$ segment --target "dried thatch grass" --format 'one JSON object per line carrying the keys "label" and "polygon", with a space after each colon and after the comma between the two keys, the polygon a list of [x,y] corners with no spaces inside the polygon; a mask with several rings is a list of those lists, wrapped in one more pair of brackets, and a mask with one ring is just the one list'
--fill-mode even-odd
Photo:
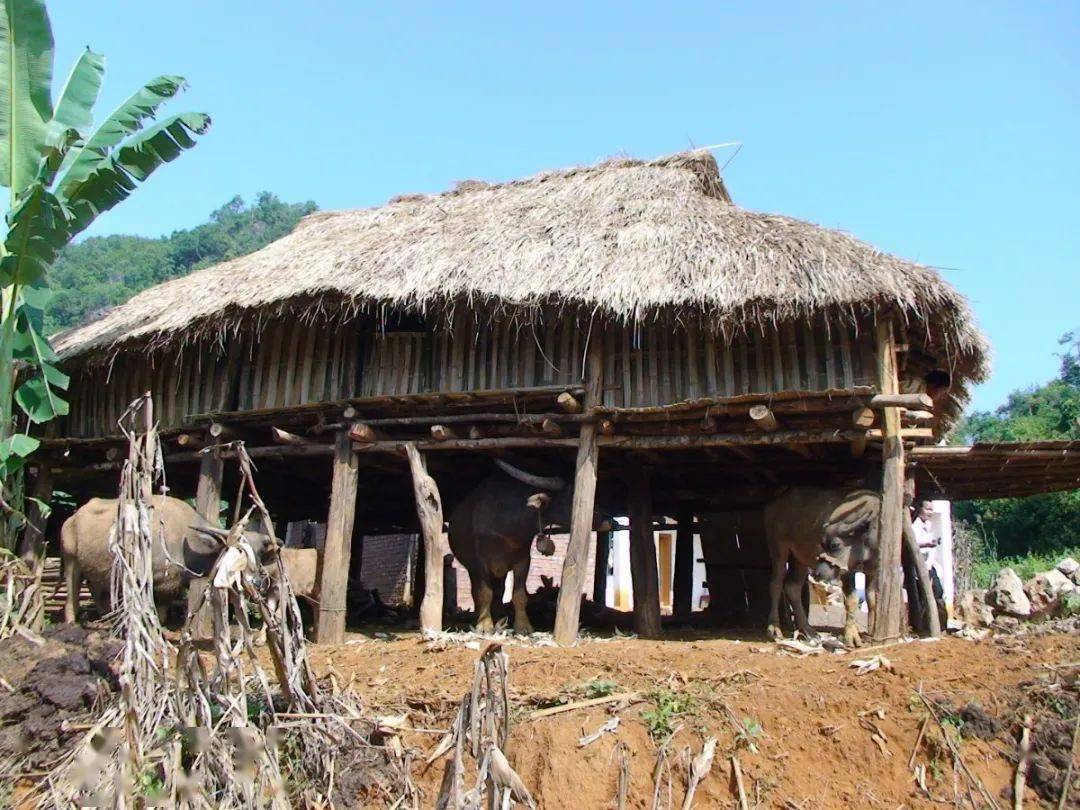
{"label": "dried thatch grass", "polygon": [[56,345],[65,357],[144,343],[159,344],[236,327],[245,322],[301,307],[311,317],[385,306],[422,310],[460,303],[513,308],[517,315],[546,303],[573,306],[623,320],[644,319],[663,311],[700,312],[725,331],[752,323],[772,322],[828,309],[857,314],[895,306],[960,375],[978,379],[985,373],[985,342],[974,325],[966,301],[933,270],[881,252],[845,234],[786,217],[745,211],[731,203],[711,153],[690,151],[647,162],[619,158],[588,167],[557,171],[498,185],[470,182],[442,195],[401,197],[380,208],[312,214],[290,235],[253,254],[209,268],[147,290],[97,321],[57,337]]}

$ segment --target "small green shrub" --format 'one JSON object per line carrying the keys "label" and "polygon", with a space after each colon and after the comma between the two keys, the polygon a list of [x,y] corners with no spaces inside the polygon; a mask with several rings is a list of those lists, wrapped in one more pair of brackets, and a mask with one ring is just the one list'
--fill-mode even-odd
{"label": "small green shrub", "polygon": [[668,738],[674,732],[677,721],[681,718],[695,714],[700,709],[697,697],[687,693],[677,692],[668,688],[658,688],[649,693],[648,698],[654,707],[641,713],[651,738],[658,741]]}

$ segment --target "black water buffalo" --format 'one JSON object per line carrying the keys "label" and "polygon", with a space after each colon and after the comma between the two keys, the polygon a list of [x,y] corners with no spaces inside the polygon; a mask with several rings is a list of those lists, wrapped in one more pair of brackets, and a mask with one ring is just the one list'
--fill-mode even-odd
{"label": "black water buffalo", "polygon": [[780,599],[783,592],[794,613],[797,628],[807,636],[814,636],[802,603],[801,594],[811,567],[815,568],[815,577],[829,583],[840,578],[845,598],[846,618],[843,639],[850,646],[859,646],[861,642],[856,622],[858,599],[855,590],[855,574],[862,571],[867,577],[867,600],[872,612],[876,594],[876,571],[879,543],[880,494],[867,490],[843,490],[809,487],[792,487],[766,505],[764,513],[767,540],[771,559],[769,635],[778,640],[783,637],[779,620]]}
{"label": "black water buffalo", "polygon": [[[162,621],[169,605],[180,598],[191,576],[204,576],[209,572],[222,548],[222,540],[227,532],[210,523],[184,501],[159,494],[153,499],[155,521],[152,564],[155,603]],[[75,622],[78,592],[85,577],[100,613],[105,614],[111,609],[110,582],[113,557],[109,547],[109,539],[117,517],[117,499],[92,498],[61,525],[61,544],[66,583],[65,622]],[[260,558],[267,549],[270,536],[247,529],[244,536]]]}
{"label": "black water buffalo", "polygon": [[493,596],[501,601],[507,574],[512,571],[514,575],[512,602],[514,610],[514,630],[520,633],[532,633],[532,628],[526,610],[528,596],[526,588],[533,540],[538,536],[549,545],[545,550],[538,541],[539,549],[549,554],[555,549],[542,530],[545,526],[569,526],[574,488],[561,478],[532,475],[501,460],[495,460],[501,471],[492,474],[461,500],[450,514],[448,535],[451,551],[469,573],[476,614],[476,630],[489,633],[494,627],[491,610]]}

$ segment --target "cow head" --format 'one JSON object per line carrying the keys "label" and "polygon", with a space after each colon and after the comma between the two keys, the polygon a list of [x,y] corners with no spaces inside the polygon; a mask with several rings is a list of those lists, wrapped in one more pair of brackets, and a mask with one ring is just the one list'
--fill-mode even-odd
{"label": "cow head", "polygon": [[[202,576],[209,573],[220,552],[224,549],[230,530],[217,527],[208,522],[190,526],[191,532],[184,540],[185,567],[196,575]],[[245,528],[242,535],[251,547],[256,559],[260,564],[258,570],[251,573],[257,585],[261,585],[262,565],[278,547],[269,534]]]}
{"label": "cow head", "polygon": [[880,496],[870,493],[859,493],[837,507],[823,527],[823,551],[819,554],[814,578],[829,584],[850,573],[871,570],[876,563],[879,543]]}

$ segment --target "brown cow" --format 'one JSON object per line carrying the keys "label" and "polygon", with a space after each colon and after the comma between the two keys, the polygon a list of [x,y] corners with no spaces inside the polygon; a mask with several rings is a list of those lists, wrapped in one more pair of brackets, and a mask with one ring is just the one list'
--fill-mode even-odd
{"label": "brown cow", "polygon": [[867,601],[871,606],[876,598],[875,571],[876,567],[881,499],[879,494],[868,490],[842,490],[808,487],[792,487],[766,505],[764,515],[767,541],[772,561],[768,634],[776,640],[783,638],[779,618],[780,596],[785,594],[795,616],[796,627],[808,637],[814,637],[801,598],[810,568],[815,567],[817,577],[829,581],[840,578],[845,598],[846,617],[843,638],[849,646],[861,646],[856,620],[858,600],[855,590],[855,572],[863,572],[867,578]]}
{"label": "brown cow", "polygon": [[[209,522],[184,501],[164,495],[154,496],[154,517],[158,524],[155,528],[152,555],[154,595],[159,616],[163,621],[168,606],[181,597],[191,576],[206,576],[222,548],[220,539],[225,532]],[[116,499],[93,498],[83,505],[61,526],[61,545],[66,584],[65,622],[76,621],[77,595],[84,577],[102,616],[111,609],[110,582],[113,556],[109,548],[109,540],[117,518],[118,503]],[[268,535],[246,530],[245,537],[259,558],[270,541]]]}

